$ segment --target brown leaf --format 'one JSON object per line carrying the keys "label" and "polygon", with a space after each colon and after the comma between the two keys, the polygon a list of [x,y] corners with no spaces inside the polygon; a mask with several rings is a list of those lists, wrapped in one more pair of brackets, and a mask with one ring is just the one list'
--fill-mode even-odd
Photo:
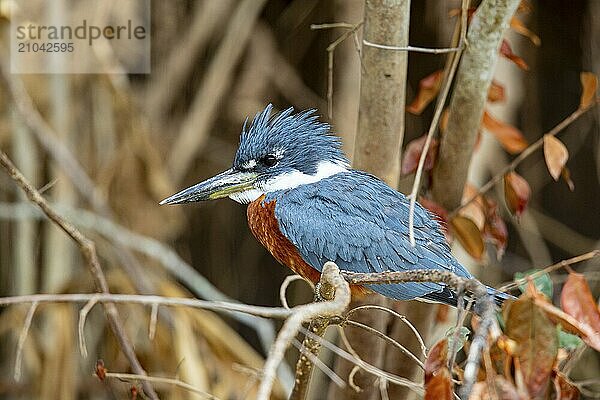
{"label": "brown leaf", "polygon": [[543,139],[544,157],[550,174],[556,182],[558,180],[569,157],[568,151],[564,144],[558,139],[552,135],[546,134]]}
{"label": "brown leaf", "polygon": [[425,383],[433,376],[433,374],[446,367],[447,367],[448,357],[448,343],[446,337],[436,343],[430,350],[424,365],[425,375]]}
{"label": "brown leaf", "polygon": [[526,148],[528,144],[521,131],[511,125],[498,120],[494,118],[485,110],[482,121],[483,127],[488,131],[493,134],[500,143],[509,153],[514,154],[519,153]]}
{"label": "brown leaf", "polygon": [[538,35],[529,30],[523,23],[523,22],[514,16],[513,16],[510,23],[511,28],[516,32],[528,38],[535,46],[541,46],[541,41]]}
{"label": "brown leaf", "polygon": [[453,400],[452,382],[450,373],[447,366],[448,361],[447,357],[448,353],[448,346],[447,339],[444,338],[435,344],[430,351],[425,362],[425,399],[432,400],[436,399],[449,400]]}
{"label": "brown leaf", "polygon": [[565,166],[562,170],[561,172],[561,176],[566,183],[569,188],[570,191],[573,192],[575,188],[574,182],[571,178],[571,173],[569,168]]}
{"label": "brown leaf", "polygon": [[505,311],[506,328],[504,333],[518,344],[517,358],[524,384],[532,398],[544,393],[547,388],[558,350],[558,335],[555,326],[546,315],[536,304],[532,295],[528,291],[510,305]]}
{"label": "brown leaf", "polygon": [[579,399],[580,395],[579,389],[571,382],[570,382],[566,376],[559,372],[556,372],[553,382],[554,382],[554,388],[556,396],[556,400],[575,400]]}
{"label": "brown leaf", "polygon": [[534,297],[535,304],[555,323],[560,325],[566,331],[578,335],[591,347],[599,351],[600,351],[600,333],[587,324],[579,321],[570,315],[551,304],[546,297],[541,294]]}
{"label": "brown leaf", "polygon": [[490,102],[500,102],[505,100],[505,87],[494,80],[492,82],[488,92],[487,100]]}
{"label": "brown leaf", "polygon": [[[418,164],[428,135],[422,135],[422,136],[411,141],[407,145],[402,158],[401,174],[406,175],[414,172],[417,170]],[[432,138],[425,160],[423,167],[424,171],[430,171],[434,166],[437,155],[438,145],[439,144],[438,139]]]}
{"label": "brown leaf", "polygon": [[470,255],[477,260],[481,260],[484,252],[484,244],[482,235],[476,224],[469,218],[460,215],[456,215],[451,219],[450,224],[454,235],[459,241],[462,246],[467,252]]}
{"label": "brown leaf", "polygon": [[452,382],[450,374],[447,368],[441,370],[434,376],[425,384],[425,393],[424,400],[453,400]]}
{"label": "brown leaf", "polygon": [[513,53],[512,49],[510,45],[506,39],[503,39],[500,49],[500,54],[514,63],[520,68],[525,71],[530,70],[528,66],[522,58]]}
{"label": "brown leaf", "polygon": [[517,217],[521,215],[527,206],[531,194],[531,190],[527,181],[515,172],[510,172],[504,176],[504,192],[506,204],[511,213],[517,216]]}
{"label": "brown leaf", "polygon": [[441,87],[443,75],[443,70],[438,70],[420,80],[419,85],[419,90],[417,95],[413,100],[411,104],[406,107],[407,112],[419,115],[426,107],[437,95]]}
{"label": "brown leaf", "polygon": [[598,77],[594,74],[590,72],[582,72],[580,75],[580,79],[582,87],[582,94],[580,100],[580,108],[586,108],[591,106],[595,102],[595,98],[598,85]]}
{"label": "brown leaf", "polygon": [[485,227],[483,231],[485,240],[489,241],[496,247],[497,257],[498,259],[502,258],[506,248],[508,239],[508,231],[504,220],[500,217],[498,204],[495,200],[485,197],[484,198],[486,205],[485,209],[486,219]]}
{"label": "brown leaf", "polygon": [[600,312],[592,294],[588,284],[583,274],[577,273],[570,273],[561,293],[561,308],[568,314],[572,316],[581,323],[587,324],[596,332],[600,335]]}

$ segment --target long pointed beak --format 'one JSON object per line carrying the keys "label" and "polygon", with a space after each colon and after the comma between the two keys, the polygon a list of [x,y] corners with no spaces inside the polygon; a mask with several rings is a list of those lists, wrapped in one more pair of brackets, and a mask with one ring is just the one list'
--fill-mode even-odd
{"label": "long pointed beak", "polygon": [[253,189],[257,176],[254,172],[249,172],[237,171],[233,169],[229,169],[215,176],[181,191],[161,201],[159,205],[169,204],[169,205],[210,200],[226,197],[248,190]]}

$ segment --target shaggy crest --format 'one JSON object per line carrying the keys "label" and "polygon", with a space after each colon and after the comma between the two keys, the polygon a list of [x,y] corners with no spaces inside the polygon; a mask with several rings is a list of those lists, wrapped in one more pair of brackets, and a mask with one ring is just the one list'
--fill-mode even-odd
{"label": "shaggy crest", "polygon": [[320,122],[314,110],[308,110],[294,114],[294,109],[290,107],[278,114],[272,115],[272,105],[270,104],[261,112],[257,113],[248,129],[245,122],[240,139],[240,145],[234,161],[234,167],[239,168],[268,154],[272,154],[285,161],[286,166],[308,174],[315,173],[319,161],[327,160],[345,165],[350,164],[341,149],[341,143],[340,138],[330,133],[330,126],[326,123]]}

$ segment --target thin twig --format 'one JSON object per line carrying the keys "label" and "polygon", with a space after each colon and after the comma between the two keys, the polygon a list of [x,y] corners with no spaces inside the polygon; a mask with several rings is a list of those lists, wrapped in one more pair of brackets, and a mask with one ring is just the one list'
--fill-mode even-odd
{"label": "thin twig", "polygon": [[[330,350],[340,357],[354,364],[359,368],[370,374],[378,378],[383,377],[391,383],[401,386],[407,387],[416,393],[422,396],[424,392],[422,388],[423,384],[414,382],[410,380],[387,372],[375,366],[364,361],[353,351],[356,356],[351,354],[332,343],[322,338],[312,334],[311,332],[303,328],[299,331],[309,336],[312,336],[315,340],[319,340],[322,346]],[[349,386],[356,387],[350,379]],[[349,349],[353,348],[346,342]],[[341,332],[343,332],[343,328],[339,327]]]}
{"label": "thin twig", "polygon": [[[143,375],[124,373],[106,372],[104,376],[106,378],[113,378],[125,381],[136,381],[149,382],[161,384],[166,384],[176,386],[207,399],[214,400],[219,400],[219,398],[209,393],[203,391],[189,384],[178,379],[170,378],[158,377]],[[95,373],[93,376],[97,376]]]}
{"label": "thin twig", "polygon": [[91,310],[97,303],[97,295],[94,295],[84,306],[80,311],[79,315],[78,326],[78,332],[79,340],[78,340],[80,352],[83,358],[87,358],[88,355],[86,343],[84,331],[87,316]]}
{"label": "thin twig", "polygon": [[555,136],[588,111],[593,108],[599,103],[596,101],[584,108],[579,108],[545,134],[540,137],[537,141],[530,145],[517,156],[511,163],[506,166],[487,182],[479,188],[479,189],[473,196],[463,203],[449,214],[449,217],[456,215],[460,210],[494,187],[495,184],[502,180],[507,173],[514,170],[519,164],[537,150],[543,146],[545,136]]}
{"label": "thin twig", "polygon": [[149,340],[152,341],[154,340],[156,332],[159,305],[155,303],[153,304],[152,305],[151,314],[149,323],[148,336]]}
{"label": "thin twig", "polygon": [[[338,45],[339,45],[352,35],[355,35],[357,30],[363,25],[363,21],[359,23],[354,25],[350,27],[345,23],[341,23],[345,28],[349,28],[349,30],[345,32],[333,42],[328,46],[326,50],[328,54],[328,70],[327,93],[328,117],[331,120],[333,120],[333,76],[334,56],[334,52]],[[324,24],[320,26],[326,25],[329,27],[334,27],[332,26],[337,24]]]}
{"label": "thin twig", "polygon": [[292,282],[299,280],[303,280],[306,282],[303,278],[298,275],[290,275],[285,278],[280,287],[280,300],[283,307],[287,309],[290,309],[286,296],[287,289]]}
{"label": "thin twig", "polygon": [[[96,285],[97,291],[107,294],[109,293],[109,288],[97,256],[94,242],[89,239],[70,223],[62,218],[46,201],[32,185],[27,180],[15,166],[5,153],[0,150],[0,164],[14,181],[25,193],[30,201],[38,206],[48,218],[64,231],[79,247],[82,254],[87,263]],[[147,374],[138,360],[132,345],[125,331],[118,312],[113,303],[105,303],[104,307],[106,315],[112,330],[116,337],[123,353],[128,360],[133,371],[141,376]],[[159,399],[150,383],[144,382],[144,390],[148,396],[154,399]]]}
{"label": "thin twig", "polygon": [[342,279],[337,266],[333,263],[327,262],[322,269],[321,280],[322,284],[326,282],[335,289],[335,296],[333,300],[309,304],[295,307],[292,315],[287,319],[279,333],[276,341],[270,350],[264,366],[264,370],[260,385],[258,389],[257,396],[257,400],[267,400],[270,395],[274,380],[277,368],[283,358],[285,351],[302,326],[302,322],[314,319],[318,316],[322,317],[333,316],[344,311],[350,302],[350,291],[348,283]]}
{"label": "thin twig", "polygon": [[20,379],[22,370],[22,357],[24,345],[36,310],[38,305],[38,302],[33,302],[29,308],[18,340],[15,361],[14,374],[14,378],[17,383]]}
{"label": "thin twig", "polygon": [[[131,231],[112,220],[86,210],[73,208],[58,203],[51,206],[65,215],[78,226],[98,233],[113,243],[139,252],[160,262],[166,270],[190,289],[196,296],[207,300],[227,302],[237,302],[221,292],[175,252],[172,248],[153,238]],[[265,350],[269,349],[273,342],[275,337],[273,325],[267,320],[254,318],[250,315],[236,313],[231,316],[255,330]],[[42,214],[31,205],[22,203],[14,204],[0,203],[0,218],[25,218],[38,217]]]}
{"label": "thin twig", "polygon": [[386,312],[399,319],[409,327],[414,334],[420,346],[422,354],[426,359],[427,355],[427,348],[424,342],[423,338],[414,325],[404,316],[389,308],[376,305],[363,305],[355,308],[351,310],[346,314],[346,318],[350,317],[354,312],[367,309],[373,309],[382,311]]}
{"label": "thin twig", "polygon": [[91,299],[103,304],[110,303],[139,304],[151,306],[155,304],[168,307],[179,306],[215,311],[236,312],[248,314],[266,318],[276,318],[283,319],[292,315],[294,309],[288,309],[273,307],[254,306],[245,304],[202,300],[191,298],[186,298],[168,297],[152,295],[117,294],[111,293],[107,294],[97,293],[87,294],[38,294],[4,297],[0,297],[0,306],[7,306],[16,304],[31,303],[88,303]]}
{"label": "thin twig", "polygon": [[423,371],[424,369],[424,363],[420,360],[409,350],[404,346],[389,336],[369,326],[356,321],[351,320],[347,320],[343,323],[348,326],[352,326],[360,328],[369,332],[383,339],[391,344],[402,352],[407,356],[413,360]]}
{"label": "thin twig", "polygon": [[508,291],[518,287],[527,283],[530,279],[534,279],[542,275],[553,271],[559,269],[594,258],[600,255],[600,250],[594,250],[578,256],[567,259],[546,267],[540,270],[526,276],[520,279],[517,279],[505,285],[501,286],[498,290],[503,291]]}
{"label": "thin twig", "polygon": [[462,0],[462,6],[460,24],[460,33],[459,44],[457,52],[452,55],[452,59],[448,65],[446,79],[438,97],[434,114],[419,161],[410,195],[409,214],[408,222],[409,226],[409,239],[412,247],[416,246],[414,235],[414,213],[425,162],[431,142],[435,133],[453,80],[461,57],[463,48],[466,40],[468,7],[469,0]]}
{"label": "thin twig", "polygon": [[314,354],[307,349],[299,340],[294,339],[292,343],[293,343],[294,347],[304,354],[305,354],[309,361],[319,368],[325,375],[329,377],[334,384],[342,388],[346,386],[345,381],[339,376],[330,368]]}
{"label": "thin twig", "polygon": [[441,54],[454,52],[458,52],[462,51],[463,47],[441,48],[430,48],[410,46],[396,46],[380,44],[371,42],[363,38],[363,44],[367,46],[376,48],[380,49],[396,51],[404,51],[425,53],[434,54]]}

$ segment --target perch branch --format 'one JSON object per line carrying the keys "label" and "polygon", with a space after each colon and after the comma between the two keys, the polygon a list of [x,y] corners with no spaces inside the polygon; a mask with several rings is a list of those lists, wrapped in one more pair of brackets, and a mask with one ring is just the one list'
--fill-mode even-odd
{"label": "perch branch", "polygon": [[470,291],[476,299],[476,307],[482,320],[472,342],[468,353],[461,393],[464,398],[468,397],[475,382],[482,352],[486,345],[489,331],[496,335],[498,331],[495,315],[496,307],[485,286],[476,279],[460,277],[450,271],[432,270],[408,270],[410,271],[371,273],[355,273],[342,271],[342,276],[352,284],[373,284],[419,282],[427,282],[442,283],[459,291],[463,289]]}
{"label": "perch branch", "polygon": [[[97,256],[94,242],[89,239],[85,236],[69,222],[65,220],[54,210],[31,184],[26,179],[16,167],[4,152],[0,151],[0,164],[12,179],[25,193],[30,201],[35,204],[43,211],[45,215],[66,233],[79,247],[82,254],[88,265],[98,291],[107,294],[109,293],[108,285]],[[104,307],[111,329],[115,335],[124,354],[128,360],[132,369],[136,374],[145,375],[146,373],[138,360],[132,345],[124,329],[118,312],[114,304],[110,303],[106,303]],[[147,395],[154,399],[159,399],[152,387],[148,382],[144,382],[143,387]]]}
{"label": "perch branch", "polygon": [[309,304],[296,307],[293,310],[293,314],[287,319],[279,333],[276,341],[270,350],[268,357],[265,363],[263,374],[257,395],[257,400],[267,400],[270,395],[277,368],[281,361],[287,348],[302,326],[303,322],[311,320],[317,317],[323,317],[334,316],[344,311],[350,302],[350,291],[348,283],[341,276],[338,268],[334,263],[328,262],[324,265],[321,277],[321,284],[336,290],[332,300]]}

